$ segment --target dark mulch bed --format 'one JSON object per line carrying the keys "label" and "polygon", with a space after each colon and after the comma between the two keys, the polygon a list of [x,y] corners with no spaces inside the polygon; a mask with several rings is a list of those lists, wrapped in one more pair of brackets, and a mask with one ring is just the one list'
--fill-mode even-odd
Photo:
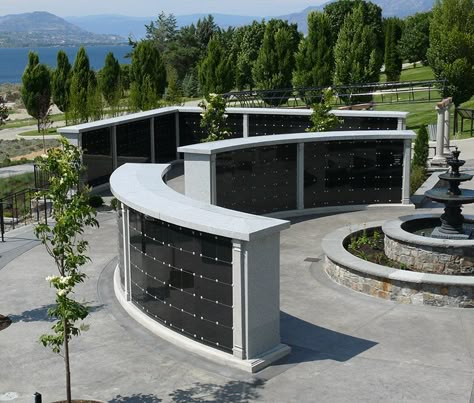
{"label": "dark mulch bed", "polygon": [[11,325],[12,322],[11,319],[3,315],[0,315],[0,331],[1,331],[7,328]]}

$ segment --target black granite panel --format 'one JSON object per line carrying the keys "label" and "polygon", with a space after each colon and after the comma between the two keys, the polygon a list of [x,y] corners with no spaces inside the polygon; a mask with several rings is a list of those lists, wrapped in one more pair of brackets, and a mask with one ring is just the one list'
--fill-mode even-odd
{"label": "black granite panel", "polygon": [[116,127],[117,145],[117,159],[118,167],[128,162],[135,163],[147,163],[151,162],[151,150],[150,127],[150,119],[145,119],[120,125]]}
{"label": "black granite panel", "polygon": [[263,147],[258,147],[222,153],[217,155],[216,162],[216,205],[235,210],[257,214],[264,214],[279,211],[296,209],[297,186],[296,175],[296,143]]}
{"label": "black granite panel", "polygon": [[161,115],[154,118],[155,153],[155,159],[157,163],[169,162],[176,159],[176,115],[174,114]]}
{"label": "black granite panel", "polygon": [[113,163],[111,141],[111,131],[109,127],[101,129],[84,132],[81,135],[81,145],[83,152],[83,162],[87,171],[87,183],[91,186],[96,186],[107,183],[113,171]]}
{"label": "black granite panel", "polygon": [[130,245],[132,301],[151,317],[163,324],[182,334],[232,354],[233,340],[232,328],[233,324],[232,271],[232,240],[176,226],[141,214],[130,209]]}
{"label": "black granite panel", "polygon": [[336,130],[344,131],[355,130],[396,130],[398,126],[398,118],[380,117],[342,117],[339,126]]}
{"label": "black granite panel", "polygon": [[391,141],[341,141],[306,143],[304,153],[304,207],[309,208],[331,206],[382,203],[400,203],[402,195],[403,157],[403,140],[395,140]]}
{"label": "black granite panel", "polygon": [[249,115],[249,136],[256,136],[280,134],[303,133],[305,132],[307,128],[311,127],[310,117],[308,116],[288,115],[257,114],[253,115]]}

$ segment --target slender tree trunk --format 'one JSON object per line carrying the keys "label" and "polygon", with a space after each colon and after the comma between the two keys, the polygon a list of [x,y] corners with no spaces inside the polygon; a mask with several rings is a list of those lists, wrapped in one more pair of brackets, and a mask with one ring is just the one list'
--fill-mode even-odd
{"label": "slender tree trunk", "polygon": [[71,381],[70,370],[69,353],[68,328],[68,324],[66,319],[64,319],[64,354],[65,352],[64,357],[66,373],[66,381],[67,403],[71,403]]}

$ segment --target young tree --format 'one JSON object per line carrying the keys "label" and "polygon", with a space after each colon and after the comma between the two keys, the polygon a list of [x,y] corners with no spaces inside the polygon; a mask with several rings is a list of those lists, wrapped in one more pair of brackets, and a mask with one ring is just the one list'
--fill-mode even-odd
{"label": "young tree", "polygon": [[334,49],[335,63],[334,86],[339,86],[378,82],[382,59],[377,47],[377,38],[374,29],[369,25],[364,25],[364,16],[362,6],[359,6],[347,17],[340,32]]}
{"label": "young tree", "polygon": [[208,102],[201,102],[199,105],[203,110],[200,126],[206,130],[207,135],[208,136],[201,141],[204,142],[223,140],[229,137],[230,133],[226,125],[227,115],[225,114],[226,106],[226,100],[220,95],[210,93],[205,100]]}
{"label": "young tree", "polygon": [[226,49],[221,44],[218,39],[211,39],[206,56],[199,65],[198,72],[200,87],[204,95],[211,93],[224,93],[229,91],[233,88],[234,82],[234,70],[231,56],[227,56]]}
{"label": "young tree", "polygon": [[414,154],[412,164],[412,166],[421,167],[426,168],[429,152],[429,137],[426,125],[422,125],[418,131],[415,141],[414,148]]}
{"label": "young tree", "polygon": [[399,81],[402,69],[402,60],[400,54],[398,45],[400,40],[402,31],[401,28],[401,21],[397,18],[389,18],[385,20],[385,50],[384,55],[385,73],[388,81]]}
{"label": "young tree", "polygon": [[404,25],[402,35],[399,43],[399,47],[401,58],[415,65],[418,62],[427,63],[427,55],[426,55],[429,45],[429,29],[431,12],[424,13],[417,13],[404,19]]}
{"label": "young tree", "polygon": [[452,96],[454,104],[458,105],[470,99],[474,92],[474,0],[443,0],[436,3],[433,9],[433,16],[430,26],[430,46],[428,50],[428,61],[437,79],[447,81],[444,91],[443,96]]}
{"label": "young tree", "polygon": [[[308,16],[308,35],[300,43],[298,51],[295,56],[295,69],[293,73],[293,87],[320,87],[329,86],[332,82],[334,70],[334,62],[332,33],[329,20],[325,14],[320,12],[311,12]],[[305,94],[300,95],[305,96]]]}
{"label": "young tree", "polygon": [[48,153],[37,161],[40,169],[50,177],[50,184],[49,188],[40,192],[39,197],[45,197],[51,201],[53,224],[40,224],[35,227],[35,234],[45,247],[47,252],[53,259],[59,275],[48,276],[46,280],[56,291],[55,305],[48,310],[48,315],[57,320],[52,327],[53,334],[45,334],[40,337],[41,344],[52,348],[53,352],[63,355],[65,366],[67,402],[71,402],[71,378],[69,345],[73,336],[78,336],[83,328],[76,323],[85,319],[89,313],[87,307],[74,299],[74,290],[76,286],[84,281],[86,276],[80,269],[89,259],[86,254],[88,242],[81,237],[86,226],[94,227],[98,226],[94,209],[88,205],[88,188],[80,188],[81,162],[81,152],[62,138],[62,149],[56,148],[48,150]]}
{"label": "young tree", "polygon": [[167,104],[172,105],[182,105],[182,91],[177,78],[177,73],[173,69],[169,68],[167,73],[168,81],[168,86],[166,90],[165,96],[165,100]]}
{"label": "young tree", "polygon": [[333,99],[333,92],[331,88],[327,88],[324,92],[320,103],[313,104],[312,109],[313,111],[311,117],[312,127],[306,130],[309,132],[320,132],[329,131],[338,127],[340,123],[340,119],[335,115],[330,113],[331,109],[331,103]]}
{"label": "young tree", "polygon": [[97,77],[94,71],[91,70],[88,85],[87,99],[88,105],[87,104],[89,120],[90,119],[94,121],[102,119],[104,115],[104,104],[102,94],[99,85]]}
{"label": "young tree", "polygon": [[71,65],[68,58],[67,54],[63,50],[59,50],[57,54],[57,65],[56,69],[52,74],[52,96],[53,102],[62,112],[66,112],[68,110],[69,102],[69,95],[71,80],[70,73],[71,75]]}
{"label": "young tree", "polygon": [[[297,30],[296,24],[289,24],[285,21],[273,19],[267,23],[263,40],[253,71],[254,80],[256,84],[257,88],[264,90],[281,89],[287,89],[292,87],[292,72],[294,65],[294,53],[297,48],[301,38]],[[285,103],[286,99],[270,92],[265,99],[268,104],[277,105]]]}
{"label": "young tree", "polygon": [[120,101],[121,93],[122,93],[121,86],[121,80],[120,78],[121,74],[120,64],[115,58],[112,52],[109,52],[106,57],[104,66],[101,71],[99,79],[99,87],[104,98],[108,105],[112,110],[112,114],[115,114],[114,110],[115,111]]}
{"label": "young tree", "polygon": [[89,118],[89,111],[90,111],[88,99],[89,89],[89,81],[91,78],[91,72],[89,60],[85,48],[81,47],[77,53],[72,72],[71,81],[69,101],[69,112],[74,123],[80,123],[87,122]]}
{"label": "young tree", "polygon": [[27,66],[22,77],[22,82],[23,86],[21,91],[23,102],[29,114],[37,120],[38,133],[41,129],[41,122],[49,112],[51,104],[51,75],[47,66],[39,63],[39,58],[37,54],[33,52],[30,52]]}
{"label": "young tree", "polygon": [[151,109],[158,106],[158,102],[164,93],[166,85],[166,70],[160,53],[156,47],[149,41],[140,41],[137,45],[132,54],[132,61],[130,69],[131,84],[130,97],[130,105],[133,110],[144,110]]}

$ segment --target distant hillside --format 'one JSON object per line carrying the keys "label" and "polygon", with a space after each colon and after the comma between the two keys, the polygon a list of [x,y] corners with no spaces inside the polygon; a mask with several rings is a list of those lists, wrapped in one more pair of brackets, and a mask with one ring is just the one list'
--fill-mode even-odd
{"label": "distant hillside", "polygon": [[46,12],[34,12],[30,13],[0,16],[0,47],[53,46],[61,45],[98,44],[112,44],[123,43],[125,39],[115,34],[102,34],[92,33],[68,22],[61,18]]}
{"label": "distant hillside", "polygon": [[[113,33],[127,38],[131,36],[137,39],[143,38],[145,34],[145,24],[149,24],[152,21],[156,20],[157,16],[143,17],[129,17],[121,15],[92,15],[90,16],[78,16],[64,17],[67,21],[78,26],[85,30],[99,34]],[[231,26],[235,27],[249,24],[254,20],[259,20],[264,17],[231,15],[223,14],[213,14],[215,21],[220,27],[225,29]],[[178,27],[189,25],[196,22],[200,19],[207,17],[208,14],[194,14],[190,15],[176,16]]]}

